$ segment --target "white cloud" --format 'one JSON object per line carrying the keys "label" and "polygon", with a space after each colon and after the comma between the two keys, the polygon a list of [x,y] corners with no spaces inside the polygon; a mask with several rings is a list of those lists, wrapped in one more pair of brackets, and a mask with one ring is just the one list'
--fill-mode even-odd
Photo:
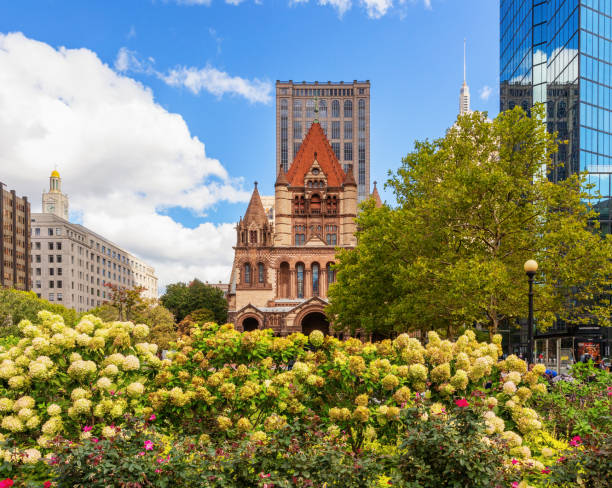
{"label": "white cloud", "polygon": [[269,103],[272,98],[271,94],[273,87],[271,82],[257,79],[250,80],[237,76],[232,76],[209,65],[203,68],[189,67],[177,67],[165,73],[160,72],[154,69],[154,59],[141,60],[135,52],[122,47],[119,51],[114,64],[116,70],[123,73],[130,72],[144,73],[156,76],[170,86],[183,86],[195,94],[205,91],[220,97],[226,94],[241,96],[253,103]]}
{"label": "white cloud", "polygon": [[392,8],[393,4],[392,0],[362,0],[362,4],[365,6],[369,17],[372,18],[379,18],[385,15],[390,8]]}
{"label": "white cloud", "polygon": [[333,7],[338,11],[338,14],[341,18],[352,6],[352,0],[318,0],[319,5],[329,5]]}
{"label": "white cloud", "polygon": [[233,77],[208,65],[204,68],[184,67],[180,67],[170,70],[167,75],[162,75],[161,79],[171,86],[182,86],[188,89],[195,94],[199,94],[202,91],[207,91],[217,96],[221,96],[227,93],[232,94],[236,94],[242,96],[251,102],[269,103],[271,100],[272,84],[268,81],[262,81],[257,79],[249,80],[236,76]]}
{"label": "white cloud", "polygon": [[485,85],[479,90],[479,94],[481,99],[487,101],[492,93],[492,88],[487,85]]}
{"label": "white cloud", "polygon": [[170,113],[156,103],[150,89],[103,64],[94,52],[87,49],[58,49],[16,33],[0,36],[0,165],[3,183],[30,197],[33,211],[40,211],[40,192],[47,184],[49,174],[56,164],[63,178],[63,190],[70,195],[71,213],[80,215],[83,224],[155,266],[162,284],[199,277],[206,280],[228,280],[233,254],[231,247],[235,239],[234,225],[205,223],[192,230],[159,213],[168,207],[181,206],[202,216],[220,202],[246,202],[250,195],[227,172],[219,161],[206,155],[204,144],[191,134],[183,118],[178,114]]}
{"label": "white cloud", "polygon": [[230,4],[236,6],[246,0],[225,0],[225,3]]}
{"label": "white cloud", "polygon": [[425,8],[431,10],[432,8],[431,0],[424,0],[424,4]]}

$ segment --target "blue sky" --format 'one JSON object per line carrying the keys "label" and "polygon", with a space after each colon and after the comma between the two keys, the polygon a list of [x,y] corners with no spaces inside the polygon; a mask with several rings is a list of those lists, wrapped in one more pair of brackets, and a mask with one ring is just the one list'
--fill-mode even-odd
{"label": "blue sky", "polygon": [[[52,48],[85,49],[120,76],[139,81],[165,111],[182,117],[191,136],[204,143],[207,158],[217,160],[227,174],[218,169],[203,178],[214,183],[216,178],[237,190],[233,199],[210,198],[206,205],[186,204],[179,198],[156,205],[156,212],[169,215],[178,225],[192,229],[209,222],[215,226],[235,222],[245,209],[244,196],[256,179],[263,194],[273,194],[275,158],[274,81],[280,79],[332,81],[360,79],[371,80],[371,180],[385,181],[388,170],[396,168],[417,139],[440,137],[456,117],[462,73],[463,37],[468,41],[467,79],[472,95],[472,107],[496,116],[498,104],[498,2],[489,0],[395,0],[370,0],[366,3],[347,0],[314,1],[294,3],[279,0],[237,1],[210,0],[209,5],[157,0],[87,1],[20,0],[0,2],[0,35],[20,31],[27,40],[42,42]],[[202,88],[197,94],[184,82],[170,82],[171,74],[191,71],[208,73]],[[64,190],[78,196],[75,186],[85,183],[68,167],[64,177]],[[87,204],[73,201],[75,220],[87,213]],[[221,88],[211,88],[210,73],[227,77]],[[29,182],[16,176],[13,186],[29,192]],[[155,262],[154,249],[141,249],[139,253]],[[223,274],[221,268],[201,273],[213,279]],[[33,59],[27,70],[49,70]],[[49,161],[41,161],[40,174],[48,174]],[[66,155],[59,153],[55,161],[60,170]],[[5,164],[11,154],[0,151],[0,163]],[[121,51],[129,62],[122,65],[117,58]],[[488,88],[490,95],[481,99],[480,93]],[[80,164],[87,166],[87,157],[80,156]],[[0,164],[0,181],[7,179]],[[391,200],[391,195],[385,192],[382,199]],[[46,180],[37,183],[37,189],[46,184]],[[109,233],[111,224],[102,228]]]}

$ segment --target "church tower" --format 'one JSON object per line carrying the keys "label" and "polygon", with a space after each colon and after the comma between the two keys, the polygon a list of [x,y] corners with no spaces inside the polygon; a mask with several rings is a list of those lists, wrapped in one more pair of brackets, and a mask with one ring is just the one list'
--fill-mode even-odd
{"label": "church tower", "polygon": [[240,330],[246,331],[270,327],[278,336],[298,332],[306,334],[315,329],[328,333],[332,332],[324,310],[328,303],[328,291],[336,279],[334,264],[338,248],[351,249],[356,245],[355,233],[358,198],[358,187],[351,164],[343,169],[318,119],[318,107],[315,101],[314,110],[315,118],[302,142],[288,171],[281,164],[276,175],[274,205],[274,224],[270,223],[256,185],[244,217],[237,224],[237,240],[228,296],[229,319]]}
{"label": "church tower", "polygon": [[51,173],[48,192],[43,192],[42,199],[42,213],[50,213],[67,220],[69,219],[69,211],[68,196],[61,191],[61,180],[59,171],[55,170]]}

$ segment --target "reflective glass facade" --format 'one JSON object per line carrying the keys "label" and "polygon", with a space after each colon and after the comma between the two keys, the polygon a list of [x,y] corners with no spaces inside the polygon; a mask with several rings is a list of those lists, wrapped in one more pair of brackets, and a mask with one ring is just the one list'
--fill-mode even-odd
{"label": "reflective glass facade", "polygon": [[554,182],[578,171],[589,171],[589,183],[596,185],[593,191],[602,195],[595,205],[600,215],[602,232],[612,233],[611,213],[612,194],[612,0],[501,0],[500,8],[500,110],[506,110],[520,104],[527,112],[534,103],[545,103],[548,130],[558,132],[560,141],[564,141],[554,159],[564,164],[549,175]]}
{"label": "reflective glass facade", "polygon": [[[588,181],[596,186],[591,190],[602,196],[594,203],[599,214],[602,233],[611,233],[612,181],[612,0],[500,0],[500,110],[506,110],[518,105],[528,112],[534,103],[546,104],[546,121],[549,132],[557,131],[560,143],[558,153],[553,157],[564,166],[555,168],[550,174],[552,181],[558,181],[577,171],[588,171]],[[587,346],[593,356],[609,356],[612,352],[612,330],[591,325],[573,327],[558,323],[546,332],[536,331],[536,359],[554,369],[567,367],[563,363],[579,357]],[[506,351],[527,354],[527,330],[525,325],[518,331],[509,329]]]}

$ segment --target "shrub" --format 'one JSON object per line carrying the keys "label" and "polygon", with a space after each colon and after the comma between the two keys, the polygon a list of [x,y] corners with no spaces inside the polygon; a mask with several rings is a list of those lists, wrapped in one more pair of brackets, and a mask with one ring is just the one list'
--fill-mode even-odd
{"label": "shrub", "polygon": [[414,407],[401,412],[407,429],[401,437],[400,451],[392,460],[391,468],[395,467],[398,479],[395,480],[398,485],[407,488],[436,488],[455,487],[486,488],[507,486],[518,477],[504,468],[504,459],[507,455],[506,445],[499,436],[487,436],[486,427],[480,415],[466,407],[458,407],[447,413],[442,412],[424,417],[425,412],[422,408]]}
{"label": "shrub", "polygon": [[[161,362],[155,355],[157,346],[144,342],[148,332],[147,326],[118,322],[104,323],[94,316],[85,316],[74,328],[66,326],[61,316],[42,311],[38,313],[39,321],[36,325],[26,319],[19,323],[21,338],[16,346],[0,351],[0,432],[23,448],[44,449],[55,435],[61,435],[74,439],[91,435],[99,435],[104,428],[121,418],[124,413],[146,413],[145,407],[138,397],[131,394],[156,374]],[[81,432],[84,425],[94,426],[92,431]],[[6,459],[9,454],[0,452]]]}
{"label": "shrub", "polygon": [[572,367],[571,374],[574,378],[574,382],[559,381],[555,383],[547,395],[537,395],[536,406],[551,429],[569,438],[577,435],[587,439],[605,434],[612,435],[612,398],[609,387],[612,383],[612,374],[606,371],[594,368],[592,364],[577,363]]}

